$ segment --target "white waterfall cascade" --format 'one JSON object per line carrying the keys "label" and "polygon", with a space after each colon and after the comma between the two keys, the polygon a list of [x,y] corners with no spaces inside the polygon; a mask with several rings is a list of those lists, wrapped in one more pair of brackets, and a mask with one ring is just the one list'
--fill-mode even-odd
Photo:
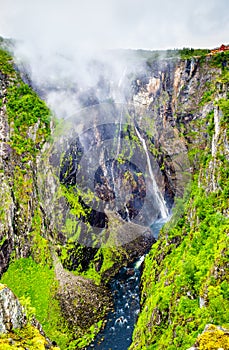
{"label": "white waterfall cascade", "polygon": [[141,135],[136,126],[135,125],[135,130],[138,137],[140,141],[141,142],[146,155],[148,169],[150,177],[152,181],[153,189],[155,196],[156,201],[159,207],[162,219],[163,218],[167,218],[169,214],[166,205],[165,201],[159,189],[154,176],[150,160],[149,153],[147,148],[146,143],[144,139]]}
{"label": "white waterfall cascade", "polygon": [[134,268],[139,269],[145,259],[145,255],[143,255],[136,261],[135,266],[136,267]]}
{"label": "white waterfall cascade", "polygon": [[[121,108],[119,120],[119,125],[117,138],[116,157],[115,156],[116,160],[117,160],[119,156],[121,147],[121,135],[123,119],[123,105],[121,105]],[[114,191],[117,197],[116,198],[116,202],[117,200],[116,206],[123,202],[121,198],[119,198],[119,191],[121,183],[119,178],[117,181],[117,185],[116,183],[114,175],[114,163],[111,169],[112,179],[114,187]],[[118,82],[118,96],[120,100],[122,100],[122,96],[120,92],[121,87],[126,74],[127,69],[125,66],[124,69],[120,78]],[[125,207],[128,220],[129,222],[129,213],[128,209],[125,204]],[[117,95],[116,98],[114,99],[117,99]]]}
{"label": "white waterfall cascade", "polygon": [[[119,121],[119,128],[118,141],[116,154],[116,158],[118,157],[120,152],[121,138],[121,134],[123,118],[123,106],[122,104],[121,109]],[[127,69],[125,66],[124,69],[118,83],[118,90],[120,97],[119,95],[120,102],[122,99],[122,95],[120,94],[120,90],[123,83],[123,81],[125,77]]]}

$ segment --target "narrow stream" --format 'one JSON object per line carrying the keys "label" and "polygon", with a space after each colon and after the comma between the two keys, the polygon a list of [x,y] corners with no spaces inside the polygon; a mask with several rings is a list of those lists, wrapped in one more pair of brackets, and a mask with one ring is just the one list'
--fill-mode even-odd
{"label": "narrow stream", "polygon": [[[88,346],[87,350],[95,349],[100,350],[127,350],[131,343],[132,335],[139,311],[140,311],[140,290],[141,266],[144,259],[144,255],[140,259],[126,267],[121,268],[117,275],[115,277],[110,283],[110,288],[112,292],[114,303],[114,311],[109,313],[107,317],[107,322],[105,328],[98,334],[93,343]],[[160,219],[151,226],[153,236],[157,238],[160,230],[166,220],[164,219]]]}

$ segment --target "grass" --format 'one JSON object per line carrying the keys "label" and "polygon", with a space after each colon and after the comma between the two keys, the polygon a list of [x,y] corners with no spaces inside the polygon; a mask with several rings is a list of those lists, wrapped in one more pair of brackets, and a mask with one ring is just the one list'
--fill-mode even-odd
{"label": "grass", "polygon": [[32,308],[35,312],[35,316],[42,326],[48,337],[53,340],[63,349],[67,349],[67,344],[69,340],[68,331],[65,323],[61,316],[60,308],[58,302],[55,298],[55,296],[57,285],[54,274],[54,269],[37,263],[31,258],[22,258],[11,263],[6,273],[2,276],[1,283],[5,284],[14,292],[17,297],[21,300],[22,304],[26,301],[28,312]]}

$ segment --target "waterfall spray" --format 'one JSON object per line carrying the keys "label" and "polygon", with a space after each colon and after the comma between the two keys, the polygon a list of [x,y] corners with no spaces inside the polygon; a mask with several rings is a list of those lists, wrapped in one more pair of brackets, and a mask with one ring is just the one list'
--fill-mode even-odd
{"label": "waterfall spray", "polygon": [[152,168],[150,160],[149,153],[147,148],[146,143],[144,139],[141,135],[136,126],[135,125],[135,130],[138,137],[143,147],[144,151],[146,155],[148,169],[150,177],[152,181],[153,190],[154,192],[156,201],[160,210],[161,217],[163,218],[167,218],[169,214],[166,205],[165,201],[158,187]]}

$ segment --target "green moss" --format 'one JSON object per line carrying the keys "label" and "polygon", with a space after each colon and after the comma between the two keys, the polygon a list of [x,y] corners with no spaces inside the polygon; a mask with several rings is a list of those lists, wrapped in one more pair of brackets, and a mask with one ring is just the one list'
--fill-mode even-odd
{"label": "green moss", "polygon": [[8,75],[13,76],[15,75],[15,71],[13,67],[12,61],[12,57],[4,50],[0,48],[0,71],[4,74]]}
{"label": "green moss", "polygon": [[81,195],[80,191],[76,188],[71,187],[67,188],[66,186],[62,185],[61,184],[59,196],[62,196],[66,198],[69,205],[71,209],[71,214],[79,218],[82,216],[86,216],[87,210],[86,212],[80,201],[80,195]]}
{"label": "green moss", "polygon": [[[13,330],[6,334],[1,334],[0,337],[0,350],[11,350],[15,349],[22,350],[26,349],[35,350],[43,350],[47,349],[48,344],[44,336],[42,336],[36,328],[29,324],[28,325],[24,327],[21,329],[17,329]],[[52,346],[49,350],[57,350],[60,348]]]}
{"label": "green moss", "polygon": [[54,298],[57,290],[57,282],[55,281],[54,270],[45,265],[38,264],[31,258],[23,258],[11,263],[7,271],[3,276],[0,283],[5,283],[25,305],[27,309],[29,304],[29,312],[31,315],[31,308],[35,310],[35,316],[42,325],[43,328],[49,338],[56,341],[59,346],[63,349],[66,349],[71,337],[65,322],[62,317],[58,301]]}
{"label": "green moss", "polygon": [[[0,48],[0,71],[7,76],[7,91],[6,108],[11,128],[12,126],[11,138],[9,143],[11,147],[19,156],[23,156],[24,160],[31,160],[35,155],[41,146],[50,134],[50,111],[46,105],[28,85],[23,82],[19,75],[15,70],[13,60],[7,51]],[[3,103],[1,99],[1,107]]]}
{"label": "green moss", "polygon": [[39,209],[37,208],[34,213],[34,215],[32,219],[32,229],[30,234],[31,240],[31,253],[35,262],[40,263],[44,265],[48,264],[48,266],[52,266],[52,261],[50,249],[49,242],[47,239],[42,236],[43,230],[42,214],[41,213]]}
{"label": "green moss", "polygon": [[229,349],[229,338],[228,334],[224,331],[213,325],[210,325],[206,331],[198,337],[197,341],[199,350],[212,350],[225,349]]}
{"label": "green moss", "polygon": [[[18,154],[28,158],[36,154],[37,150],[39,150],[41,145],[50,134],[50,129],[49,125],[50,121],[50,112],[45,104],[28,85],[24,83],[18,78],[14,83],[9,86],[7,90],[7,112],[9,120],[12,124],[14,131],[11,137],[10,145]],[[36,123],[38,126],[36,132],[31,129]]]}
{"label": "green moss", "polygon": [[229,122],[229,96],[225,99],[220,99],[217,103],[217,104],[223,113],[223,117],[220,122],[224,124]]}
{"label": "green moss", "polygon": [[213,97],[214,91],[212,90],[208,90],[210,91],[206,91],[203,95],[201,100],[200,105],[204,105],[212,100],[214,96]]}
{"label": "green moss", "polygon": [[96,324],[90,327],[89,332],[83,336],[83,337],[76,340],[76,341],[71,345],[75,347],[73,348],[72,346],[72,350],[78,348],[83,348],[90,344],[94,339],[96,335],[99,331],[101,328],[103,324],[103,321],[101,320]]}
{"label": "green moss", "polygon": [[[160,350],[165,349],[186,349],[194,344],[198,335],[203,332],[206,324],[213,323],[228,327],[229,313],[228,287],[229,281],[228,256],[229,234],[229,217],[225,215],[229,207],[228,191],[229,183],[229,166],[222,140],[218,140],[218,152],[214,160],[215,166],[213,171],[213,159],[209,151],[211,139],[214,131],[213,111],[199,127],[195,121],[194,128],[198,131],[196,139],[201,141],[201,134],[205,127],[210,137],[205,142],[204,147],[192,148],[192,160],[200,170],[194,177],[187,195],[181,200],[177,200],[173,218],[163,229],[157,242],[152,248],[145,260],[142,279],[141,310],[134,332],[131,350],[150,349]],[[221,133],[223,138],[228,127],[224,121],[228,113],[227,98],[216,102],[223,113],[221,120]],[[210,336],[205,334],[202,349],[215,349],[220,338],[219,334],[210,343]],[[211,184],[210,175],[214,177],[218,187],[214,192],[210,192],[209,188]],[[226,349],[229,346],[224,344]],[[209,100],[205,98],[205,103]],[[198,160],[196,157],[198,151]]]}

